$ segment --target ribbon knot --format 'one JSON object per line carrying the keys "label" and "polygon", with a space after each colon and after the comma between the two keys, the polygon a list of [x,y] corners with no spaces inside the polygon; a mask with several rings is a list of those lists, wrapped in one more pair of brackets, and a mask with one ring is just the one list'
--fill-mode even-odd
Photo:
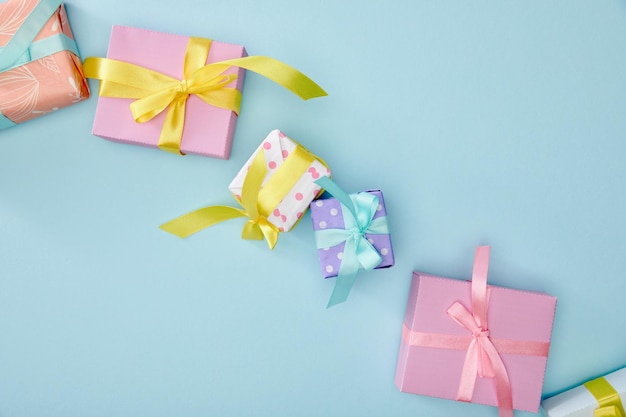
{"label": "ribbon knot", "polygon": [[365,237],[365,230],[364,230],[360,227],[353,227],[348,230],[351,239],[357,242]]}
{"label": "ribbon knot", "polygon": [[473,330],[473,336],[475,339],[484,338],[489,338],[489,331],[485,329],[479,327]]}
{"label": "ribbon knot", "polygon": [[176,87],[176,91],[178,95],[183,96],[188,96],[189,94],[189,84],[187,80],[183,78]]}

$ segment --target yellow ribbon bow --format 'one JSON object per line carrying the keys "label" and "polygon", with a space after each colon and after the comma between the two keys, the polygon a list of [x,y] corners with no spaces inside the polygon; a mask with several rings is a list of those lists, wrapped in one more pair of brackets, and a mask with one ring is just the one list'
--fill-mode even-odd
{"label": "yellow ribbon bow", "polygon": [[206,64],[211,43],[209,39],[190,37],[186,51],[183,80],[179,80],[159,72],[125,62],[106,58],[90,57],[85,60],[83,68],[86,77],[101,79],[99,96],[136,99],[130,106],[134,120],[139,123],[147,122],[166,109],[168,110],[158,143],[159,148],[173,153],[182,154],[180,147],[184,125],[186,100],[192,93],[210,105],[233,111],[238,115],[241,102],[241,94],[237,89],[226,86],[238,77],[233,74],[227,75],[222,72],[233,66],[253,71],[283,86],[305,100],[327,95],[323,89],[309,78],[294,68],[277,60],[262,56],[252,56],[221,61],[210,64]]}
{"label": "yellow ribbon bow", "polygon": [[265,185],[261,188],[267,173],[266,162],[261,148],[255,156],[243,182],[241,200],[237,199],[243,209],[226,206],[213,206],[202,208],[179,217],[160,226],[162,230],[183,238],[223,221],[239,217],[248,217],[242,233],[242,239],[261,240],[265,238],[270,249],[274,248],[278,240],[280,230],[274,225],[267,218],[307,170],[315,158],[308,150],[298,145],[290,154],[276,172],[266,181]]}
{"label": "yellow ribbon bow", "polygon": [[594,411],[594,417],[626,417],[626,415],[619,394],[604,377],[602,377],[586,382],[584,385],[596,399],[596,400],[600,406]]}

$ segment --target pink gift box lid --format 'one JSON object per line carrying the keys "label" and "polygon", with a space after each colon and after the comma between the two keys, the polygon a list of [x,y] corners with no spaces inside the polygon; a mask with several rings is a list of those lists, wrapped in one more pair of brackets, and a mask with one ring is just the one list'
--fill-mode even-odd
{"label": "pink gift box lid", "polygon": [[[550,342],[557,298],[543,293],[530,292],[488,285],[489,296],[488,321],[490,338],[541,342]],[[401,391],[455,400],[467,351],[416,346],[411,346],[403,339],[400,350],[396,373],[395,383]],[[471,282],[414,272],[409,296],[404,325],[412,331],[450,335],[469,336],[468,331],[457,324],[445,312],[456,300],[471,310]],[[511,384],[514,409],[537,412],[540,402],[547,357],[501,353]],[[497,400],[493,379],[477,377],[472,402],[496,406]]]}
{"label": "pink gift box lid", "polygon": [[[107,56],[109,58],[123,61],[157,71],[178,79],[183,79],[184,59],[189,37],[123,26],[113,26]],[[187,100],[184,129],[181,144],[181,152],[225,159],[229,159],[237,116],[232,111],[211,106],[192,94]],[[166,110],[146,123],[135,123],[129,107],[133,100],[99,96],[92,133],[110,140],[151,147],[157,147],[166,114]],[[242,46],[212,41],[206,64],[246,56],[246,49]],[[242,68],[233,67],[224,72],[228,74],[237,74],[237,78],[227,86],[242,90],[245,72]]]}

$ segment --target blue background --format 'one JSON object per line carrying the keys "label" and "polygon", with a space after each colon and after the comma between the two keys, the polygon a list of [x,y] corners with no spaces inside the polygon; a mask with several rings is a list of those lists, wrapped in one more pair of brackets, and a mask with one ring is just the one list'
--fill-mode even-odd
{"label": "blue background", "polygon": [[[459,278],[470,278],[475,245],[492,244],[490,284],[547,292],[559,298],[544,392],[549,395],[626,364],[625,296],[626,246],[626,2],[620,0],[496,1],[304,1],[282,0],[218,2],[195,0],[137,2],[116,0],[101,2],[73,0],[66,7],[83,57],[105,55],[112,23],[244,44],[250,54],[269,55],[299,68],[325,88],[330,96],[305,102],[260,76],[248,73],[230,161],[194,156],[178,157],[157,150],[114,143],[90,135],[97,98],[0,132],[0,416],[379,416],[497,416],[496,408],[399,393],[393,381],[412,269]],[[270,252],[264,242],[240,240],[243,220],[233,220],[183,240],[159,230],[158,225],[188,211],[211,204],[232,204],[227,184],[267,133],[277,127],[328,161],[337,182],[350,192],[380,187],[385,195],[396,258],[393,269],[361,273],[347,303],[325,310],[334,282],[321,277],[309,215]]]}

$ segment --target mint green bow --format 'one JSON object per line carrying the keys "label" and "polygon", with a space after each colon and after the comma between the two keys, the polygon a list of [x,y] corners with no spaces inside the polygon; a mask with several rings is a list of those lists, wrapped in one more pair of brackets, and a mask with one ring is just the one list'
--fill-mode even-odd
{"label": "mint green bow", "polygon": [[367,239],[365,234],[389,234],[386,216],[373,219],[380,201],[377,196],[364,192],[349,195],[328,177],[323,177],[315,182],[336,198],[341,203],[345,229],[327,229],[315,231],[316,245],[318,249],[332,247],[345,242],[342,260],[338,273],[335,286],[328,303],[327,308],[346,301],[358,273],[361,268],[365,270],[372,270],[382,262],[382,257]]}

